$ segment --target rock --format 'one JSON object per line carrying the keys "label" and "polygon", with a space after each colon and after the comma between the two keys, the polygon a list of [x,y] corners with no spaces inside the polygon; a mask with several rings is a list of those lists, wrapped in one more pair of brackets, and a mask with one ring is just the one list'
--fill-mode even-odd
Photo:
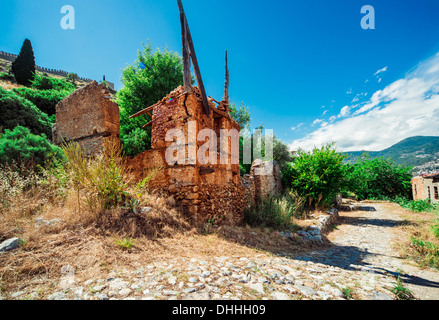
{"label": "rock", "polygon": [[18,298],[24,294],[26,293],[23,291],[18,291],[20,292],[16,292],[11,295],[12,298]]}
{"label": "rock", "polygon": [[179,294],[179,292],[171,290],[163,290],[162,293],[163,295],[170,296],[175,296]]}
{"label": "rock", "polygon": [[19,247],[22,242],[23,241],[19,238],[12,238],[2,242],[0,245],[0,252],[4,252],[8,251],[13,250]]}
{"label": "rock", "polygon": [[48,300],[66,300],[66,295],[64,291],[62,291],[54,293],[48,297]]}
{"label": "rock", "polygon": [[123,288],[125,289],[121,289],[119,292],[119,295],[124,296],[129,296],[127,295],[131,294],[132,290],[129,288]]}
{"label": "rock", "polygon": [[188,281],[191,283],[197,283],[198,282],[198,278],[194,277],[191,277],[191,279],[190,277]]}
{"label": "rock", "polygon": [[96,297],[100,300],[109,300],[109,298],[106,294],[102,293],[98,293],[97,295],[96,293]]}
{"label": "rock", "polygon": [[148,214],[152,212],[152,208],[150,207],[141,207],[140,209],[140,213],[143,214]]}
{"label": "rock", "polygon": [[291,300],[289,296],[287,294],[280,292],[273,292],[271,295],[274,300]]}
{"label": "rock", "polygon": [[255,284],[248,284],[248,287],[253,290],[260,294],[265,294],[265,292],[264,287],[262,283],[257,283]]}
{"label": "rock", "polygon": [[129,286],[129,282],[122,280],[124,279],[117,278],[112,281],[109,286],[110,290],[120,290],[128,287]]}
{"label": "rock", "polygon": [[61,275],[66,276],[74,276],[75,274],[75,270],[73,266],[69,265],[66,265],[62,267],[60,273],[61,271]]}
{"label": "rock", "polygon": [[198,290],[195,288],[186,288],[182,290],[184,294],[185,293],[187,294],[195,292]]}
{"label": "rock", "polygon": [[64,220],[60,219],[47,220],[43,218],[36,218],[35,221],[35,226],[37,227],[50,226],[54,226],[62,223],[63,221]]}
{"label": "rock", "polygon": [[308,296],[313,295],[317,295],[317,292],[313,289],[306,286],[298,285],[296,285],[296,288],[303,294]]}
{"label": "rock", "polygon": [[392,297],[382,292],[376,291],[375,290],[372,294],[371,298],[374,300],[395,300]]}

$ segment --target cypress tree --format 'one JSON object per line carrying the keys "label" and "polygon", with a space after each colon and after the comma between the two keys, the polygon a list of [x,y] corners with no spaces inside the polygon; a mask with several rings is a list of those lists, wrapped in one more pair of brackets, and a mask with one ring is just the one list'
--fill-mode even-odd
{"label": "cypress tree", "polygon": [[25,40],[20,51],[20,54],[12,64],[12,71],[14,75],[16,80],[19,84],[29,86],[34,77],[35,71],[35,59],[33,50],[31,42],[29,39],[25,39]]}

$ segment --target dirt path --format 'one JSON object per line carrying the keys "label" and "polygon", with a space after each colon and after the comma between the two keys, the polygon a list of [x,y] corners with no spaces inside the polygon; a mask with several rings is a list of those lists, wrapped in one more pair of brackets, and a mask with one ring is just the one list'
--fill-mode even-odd
{"label": "dirt path", "polygon": [[359,210],[351,212],[341,212],[341,225],[327,237],[333,243],[330,248],[307,255],[310,261],[317,262],[338,267],[347,270],[361,270],[368,269],[373,273],[395,279],[399,274],[404,282],[406,287],[411,290],[417,299],[426,300],[439,300],[439,273],[431,269],[425,270],[409,264],[407,260],[400,258],[392,247],[392,243],[398,235],[394,232],[394,228],[402,224],[404,219],[393,210],[394,204],[382,203],[372,203],[370,204],[356,204]]}

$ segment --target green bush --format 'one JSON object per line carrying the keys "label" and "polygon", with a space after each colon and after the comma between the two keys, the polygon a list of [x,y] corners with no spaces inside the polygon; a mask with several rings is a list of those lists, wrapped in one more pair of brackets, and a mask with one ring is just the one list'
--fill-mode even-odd
{"label": "green bush", "polygon": [[13,91],[30,101],[37,106],[40,110],[44,112],[50,116],[56,114],[56,105],[71,93],[71,91],[63,90],[60,91],[52,89],[44,90],[37,90],[29,88],[16,88],[18,89],[13,89]]}
{"label": "green bush", "polygon": [[52,133],[52,126],[47,114],[39,110],[33,103],[11,91],[7,91],[1,88],[0,89],[0,128],[13,130],[17,126],[21,126],[29,128],[33,134],[39,135],[44,134],[51,139]]}
{"label": "green bush", "polygon": [[61,91],[67,91],[72,92],[76,89],[75,85],[63,79],[48,77],[44,75],[36,74],[32,82],[31,83],[31,87],[35,89],[42,90],[52,90],[50,89]]}
{"label": "green bush", "polygon": [[252,204],[244,213],[244,221],[249,225],[255,227],[266,227],[281,230],[290,230],[298,227],[293,222],[293,218],[300,216],[303,209],[302,205],[303,201],[295,194],[285,194],[285,195],[274,197],[265,197],[261,199],[259,204]]}
{"label": "green bush", "polygon": [[2,72],[0,72],[0,80],[14,81],[15,80],[14,76],[8,73]]}
{"label": "green bush", "polygon": [[359,200],[369,199],[373,198],[378,199],[385,197],[390,198],[400,197],[409,199],[412,197],[411,184],[411,167],[407,167],[400,165],[396,165],[392,160],[383,158],[371,158],[367,156],[363,156],[352,165],[347,165],[348,190],[353,192]]}
{"label": "green bush", "polygon": [[5,164],[22,163],[31,162],[38,165],[45,166],[47,161],[60,160],[64,158],[62,151],[59,147],[53,145],[49,142],[44,134],[41,136],[30,133],[32,132],[27,128],[18,126],[13,130],[6,130],[4,134],[1,135],[0,140],[0,163]]}
{"label": "green bush", "polygon": [[342,163],[344,156],[336,151],[332,145],[327,145],[320,148],[316,148],[311,152],[307,152],[299,150],[297,158],[285,168],[282,176],[287,188],[291,188],[297,192],[299,196],[305,198],[310,208],[318,206],[322,204],[331,204],[338,193],[340,193],[345,183],[344,175],[345,171],[343,163]]}
{"label": "green bush", "polygon": [[436,206],[432,204],[431,203],[429,199],[423,200],[412,200],[398,196],[393,199],[389,199],[397,203],[402,207],[411,210],[411,211],[420,213],[425,212],[430,212],[434,210]]}
{"label": "green bush", "polygon": [[19,84],[28,86],[31,82],[34,77],[35,71],[35,59],[31,42],[27,39],[25,39],[19,54],[13,63],[11,69],[13,73],[16,80]]}

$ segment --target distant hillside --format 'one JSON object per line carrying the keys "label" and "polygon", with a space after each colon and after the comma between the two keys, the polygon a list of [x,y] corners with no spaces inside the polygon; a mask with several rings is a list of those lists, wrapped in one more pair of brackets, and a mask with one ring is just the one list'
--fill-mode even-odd
{"label": "distant hillside", "polygon": [[372,157],[378,157],[391,158],[395,163],[410,166],[414,166],[417,173],[422,172],[439,171],[439,137],[433,136],[416,136],[405,139],[398,143],[382,151],[363,151],[347,152],[343,153],[348,157],[345,161],[351,163],[355,162],[358,157],[367,152]]}

